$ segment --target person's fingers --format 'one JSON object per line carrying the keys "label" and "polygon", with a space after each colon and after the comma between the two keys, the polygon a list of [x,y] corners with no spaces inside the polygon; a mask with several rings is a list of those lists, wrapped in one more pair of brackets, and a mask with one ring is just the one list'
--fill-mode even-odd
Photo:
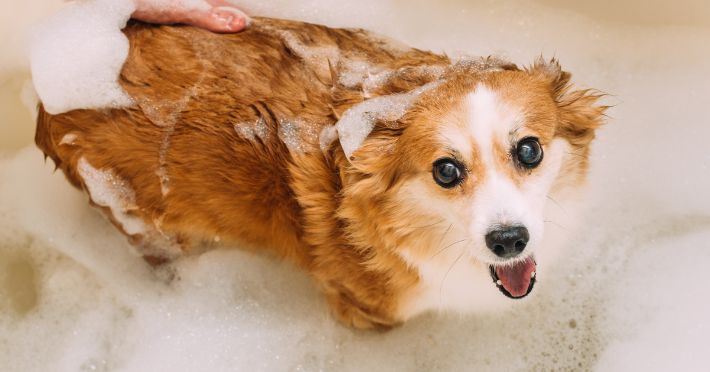
{"label": "person's fingers", "polygon": [[243,30],[250,23],[250,19],[243,11],[231,6],[217,6],[205,11],[196,11],[191,13],[186,23],[207,29],[214,32],[235,32]]}
{"label": "person's fingers", "polygon": [[228,0],[208,0],[201,3],[199,7],[191,6],[187,6],[185,2],[177,2],[175,6],[168,8],[162,7],[159,2],[148,0],[135,0],[136,4],[136,10],[131,17],[147,22],[164,24],[179,23],[184,23],[207,29],[214,32],[237,32],[242,30],[249,25],[251,19],[243,12],[234,6],[232,2]]}

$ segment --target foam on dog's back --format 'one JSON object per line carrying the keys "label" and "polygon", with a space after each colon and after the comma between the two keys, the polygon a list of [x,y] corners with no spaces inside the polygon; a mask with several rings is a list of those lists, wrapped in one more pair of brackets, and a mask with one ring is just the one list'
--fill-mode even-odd
{"label": "foam on dog's back", "polygon": [[[94,0],[73,3],[45,20],[34,31],[30,46],[30,61],[34,86],[47,112],[57,114],[76,109],[83,109],[128,106],[132,101],[117,82],[122,67],[128,55],[129,41],[121,31],[135,9],[134,0]],[[173,7],[186,7],[197,10],[209,9],[210,5],[204,0],[151,0],[150,4],[157,9],[167,10]]]}
{"label": "foam on dog's back", "polygon": [[99,0],[101,1],[75,3],[46,20],[35,32],[30,52],[33,81],[37,92],[47,111],[56,114],[79,108],[121,107],[131,104],[131,99],[121,88],[117,81],[120,70],[128,54],[128,41],[120,30],[126,23],[134,9],[133,1],[127,0]]}

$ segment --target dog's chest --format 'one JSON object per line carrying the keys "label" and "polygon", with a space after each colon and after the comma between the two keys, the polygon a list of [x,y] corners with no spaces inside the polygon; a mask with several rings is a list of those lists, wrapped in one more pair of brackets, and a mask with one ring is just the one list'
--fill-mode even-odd
{"label": "dog's chest", "polygon": [[429,260],[415,259],[406,254],[402,254],[403,259],[419,272],[419,281],[416,286],[403,295],[400,304],[400,314],[405,320],[421,313],[433,310],[444,311],[452,311],[462,313],[482,312],[501,309],[510,303],[499,291],[495,286],[485,265],[478,264],[463,255],[452,254],[444,255]]}

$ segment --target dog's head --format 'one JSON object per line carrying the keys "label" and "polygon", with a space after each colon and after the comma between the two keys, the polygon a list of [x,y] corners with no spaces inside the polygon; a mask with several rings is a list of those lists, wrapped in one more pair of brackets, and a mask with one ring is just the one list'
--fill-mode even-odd
{"label": "dog's head", "polygon": [[442,76],[440,82],[419,96],[400,118],[393,121],[379,120],[368,136],[350,158],[351,166],[345,188],[344,216],[360,216],[348,233],[354,237],[399,253],[412,266],[417,267],[444,257],[456,257],[457,263],[445,262],[450,267],[464,261],[487,271],[503,294],[513,298],[525,297],[533,287],[536,273],[535,253],[539,248],[545,224],[543,210],[553,190],[582,183],[587,167],[589,147],[602,120],[605,107],[597,104],[599,95],[590,91],[572,89],[569,74],[563,71],[556,61],[540,61],[525,69],[510,67],[485,72],[464,68],[453,68]]}

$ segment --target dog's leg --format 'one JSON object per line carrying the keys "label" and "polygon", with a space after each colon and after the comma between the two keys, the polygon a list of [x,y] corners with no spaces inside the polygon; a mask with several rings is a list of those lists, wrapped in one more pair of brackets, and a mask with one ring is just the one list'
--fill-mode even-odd
{"label": "dog's leg", "polygon": [[354,296],[352,292],[344,288],[340,288],[337,292],[331,292],[327,294],[327,299],[333,313],[336,318],[341,323],[346,326],[361,329],[374,329],[384,331],[397,326],[401,323],[389,315],[383,314],[381,309],[373,309],[362,303]]}

